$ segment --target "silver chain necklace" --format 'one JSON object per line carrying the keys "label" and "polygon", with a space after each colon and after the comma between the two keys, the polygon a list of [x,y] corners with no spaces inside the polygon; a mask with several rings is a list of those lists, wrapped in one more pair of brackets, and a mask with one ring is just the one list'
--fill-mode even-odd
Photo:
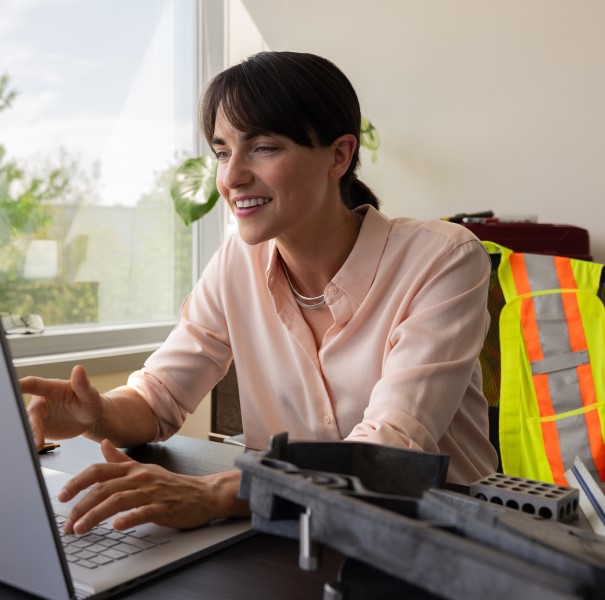
{"label": "silver chain necklace", "polygon": [[[303,295],[295,289],[292,283],[284,260],[280,257],[283,269],[290,289],[297,304],[303,308],[314,309],[318,308],[324,305],[326,301],[323,293],[314,297],[307,297]],[[357,212],[351,211],[357,221],[359,230],[361,229],[362,223],[361,218]]]}

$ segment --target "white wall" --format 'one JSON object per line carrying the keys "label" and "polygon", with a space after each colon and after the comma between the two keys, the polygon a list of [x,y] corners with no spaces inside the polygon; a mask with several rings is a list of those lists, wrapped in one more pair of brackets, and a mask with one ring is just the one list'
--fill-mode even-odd
{"label": "white wall", "polygon": [[[328,57],[342,68],[356,86],[364,112],[380,130],[383,142],[376,165],[366,157],[361,177],[380,195],[385,213],[426,218],[490,209],[500,214],[537,213],[541,222],[568,223],[589,229],[594,259],[605,262],[605,65],[605,2],[598,0],[231,0],[232,23],[231,42],[232,59],[261,49],[310,51]],[[258,28],[259,38],[246,48],[239,35],[247,18]],[[248,14],[242,18],[242,4]]]}

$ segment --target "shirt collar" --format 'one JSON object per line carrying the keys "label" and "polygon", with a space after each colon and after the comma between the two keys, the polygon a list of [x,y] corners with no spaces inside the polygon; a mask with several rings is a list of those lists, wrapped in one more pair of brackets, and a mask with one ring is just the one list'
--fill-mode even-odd
{"label": "shirt collar", "polygon": [[[365,216],[361,229],[354,247],[345,262],[332,281],[336,285],[359,307],[365,297],[373,281],[386,245],[391,227],[391,220],[370,205],[364,205],[355,210]],[[278,252],[276,242],[271,239],[270,244],[269,258],[266,270],[267,285],[271,295],[277,279],[278,259]]]}
{"label": "shirt collar", "polygon": [[366,296],[373,282],[386,245],[391,227],[391,221],[376,209],[369,205],[365,205],[356,210],[361,214],[365,214],[362,227],[355,245],[344,264],[335,276],[333,282],[359,306]]}

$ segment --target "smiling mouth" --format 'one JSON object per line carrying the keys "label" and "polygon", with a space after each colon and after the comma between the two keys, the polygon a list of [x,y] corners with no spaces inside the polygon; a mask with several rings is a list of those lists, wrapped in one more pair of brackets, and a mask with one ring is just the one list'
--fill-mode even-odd
{"label": "smiling mouth", "polygon": [[239,200],[235,202],[235,206],[239,209],[245,208],[249,208],[263,205],[271,202],[271,198],[264,198],[258,197],[260,198],[251,198],[243,200]]}

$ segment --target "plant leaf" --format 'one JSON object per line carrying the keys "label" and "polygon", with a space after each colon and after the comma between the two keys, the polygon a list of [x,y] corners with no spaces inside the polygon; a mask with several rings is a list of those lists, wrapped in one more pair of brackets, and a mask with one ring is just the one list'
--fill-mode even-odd
{"label": "plant leaf", "polygon": [[361,122],[360,141],[362,146],[364,146],[371,151],[372,162],[376,162],[378,156],[377,151],[380,145],[380,136],[378,131],[367,117],[362,115]]}
{"label": "plant leaf", "polygon": [[216,172],[217,160],[212,156],[207,155],[189,159],[182,163],[177,170],[173,179],[170,191],[177,212],[187,226],[209,212],[220,198],[216,185]]}

